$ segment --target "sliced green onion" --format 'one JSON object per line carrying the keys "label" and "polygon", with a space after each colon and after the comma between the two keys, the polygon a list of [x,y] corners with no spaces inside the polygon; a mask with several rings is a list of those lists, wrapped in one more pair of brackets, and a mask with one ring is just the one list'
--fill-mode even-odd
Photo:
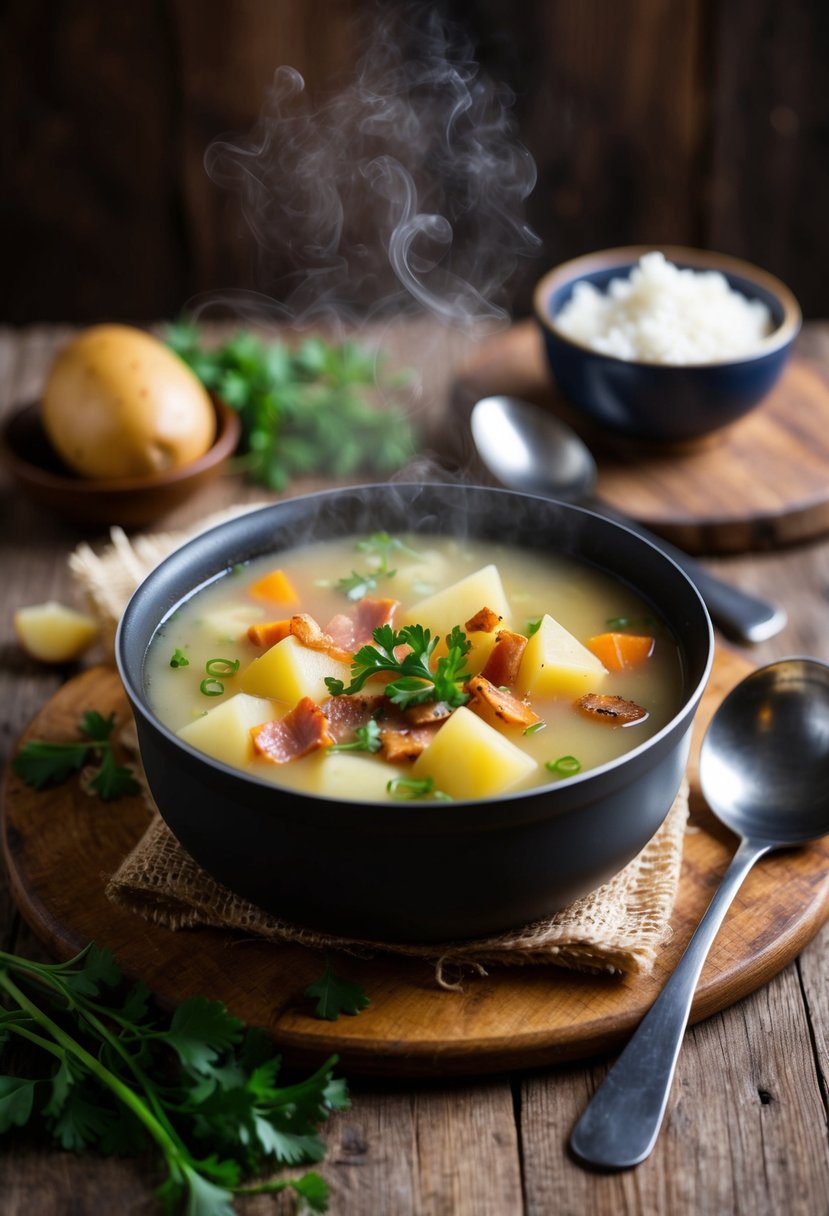
{"label": "sliced green onion", "polygon": [[224,683],[213,677],[209,677],[202,680],[199,686],[200,691],[203,695],[212,697],[222,695],[224,691]]}
{"label": "sliced green onion", "polygon": [[209,676],[228,676],[236,674],[240,666],[240,660],[236,659],[232,660],[223,658],[215,658],[207,661],[205,665],[205,670]]}
{"label": "sliced green onion", "polygon": [[566,755],[554,761],[548,761],[545,766],[549,771],[565,775],[573,775],[581,770],[581,763],[578,759],[571,755]]}
{"label": "sliced green onion", "polygon": [[542,720],[534,723],[530,725],[522,732],[524,736],[530,736],[535,734],[546,727],[547,723]]}
{"label": "sliced green onion", "polygon": [[527,637],[532,637],[540,629],[542,617],[532,620],[527,621],[526,632]]}
{"label": "sliced green onion", "polygon": [[189,666],[189,660],[180,648],[176,648],[170,660],[169,664],[171,668],[177,668]]}
{"label": "sliced green onion", "polygon": [[630,626],[632,622],[630,617],[621,616],[620,617],[610,618],[606,620],[606,625],[611,628],[624,628]]}
{"label": "sliced green onion", "polygon": [[388,792],[392,797],[403,800],[415,799],[431,795],[434,799],[447,801],[452,799],[445,792],[434,789],[434,779],[430,776],[422,779],[400,777],[391,779],[386,786]]}
{"label": "sliced green onion", "polygon": [[372,718],[363,726],[356,728],[354,741],[350,743],[333,744],[327,749],[329,753],[356,751],[366,751],[374,754],[382,748],[382,742],[379,725],[376,720]]}

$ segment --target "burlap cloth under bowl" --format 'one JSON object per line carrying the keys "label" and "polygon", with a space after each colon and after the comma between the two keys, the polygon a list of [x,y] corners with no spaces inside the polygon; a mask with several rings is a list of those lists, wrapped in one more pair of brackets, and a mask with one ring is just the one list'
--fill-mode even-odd
{"label": "burlap cloth under bowl", "polygon": [[[106,896],[152,922],[174,929],[193,929],[203,926],[226,928],[272,940],[361,953],[383,951],[424,958],[434,963],[438,982],[449,988],[447,965],[484,972],[486,965],[554,964],[575,969],[641,974],[651,970],[660,946],[670,937],[670,920],[677,892],[688,813],[688,788],[685,782],[662,826],[637,857],[606,884],[550,918],[485,940],[422,945],[368,942],[357,939],[324,935],[281,920],[232,893],[202,870],[178,842],[154,808],[146,833],[107,883]],[[88,603],[101,621],[105,642],[111,642],[115,625],[133,588],[154,565],[195,532],[184,534],[144,535],[131,540],[119,529],[112,529],[111,544],[98,554],[83,543],[70,556],[70,568]],[[205,520],[199,531],[235,512]]]}

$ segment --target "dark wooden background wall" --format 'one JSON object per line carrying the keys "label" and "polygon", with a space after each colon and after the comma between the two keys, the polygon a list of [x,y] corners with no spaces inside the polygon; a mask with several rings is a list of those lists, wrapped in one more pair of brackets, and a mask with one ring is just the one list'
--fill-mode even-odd
{"label": "dark wooden background wall", "polygon": [[[174,316],[196,292],[255,286],[255,252],[235,199],[209,180],[202,165],[206,147],[221,131],[249,131],[276,66],[289,63],[303,73],[311,97],[322,97],[353,63],[360,49],[353,19],[374,13],[376,0],[4,0],[0,5],[0,191],[3,289],[0,320],[16,324],[44,320],[150,320]],[[808,316],[829,316],[825,230],[829,213],[829,2],[820,0],[446,0],[446,8],[467,30],[487,71],[512,86],[519,133],[538,165],[538,183],[528,203],[528,218],[543,240],[542,249],[510,284],[514,311],[527,311],[531,282],[545,267],[589,249],[630,242],[679,242],[718,249],[755,260],[790,283]]]}

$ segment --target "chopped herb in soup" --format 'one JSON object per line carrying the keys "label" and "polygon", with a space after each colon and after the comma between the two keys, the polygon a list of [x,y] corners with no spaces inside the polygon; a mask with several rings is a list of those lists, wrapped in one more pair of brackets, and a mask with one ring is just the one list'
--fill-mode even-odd
{"label": "chopped herb in soup", "polygon": [[377,533],[372,536],[315,543],[238,566],[194,595],[165,622],[151,646],[147,667],[148,696],[157,714],[182,740],[216,759],[281,786],[343,801],[486,799],[561,780],[603,764],[644,742],[669,722],[681,704],[682,674],[678,646],[667,629],[631,588],[583,562],[493,543]]}

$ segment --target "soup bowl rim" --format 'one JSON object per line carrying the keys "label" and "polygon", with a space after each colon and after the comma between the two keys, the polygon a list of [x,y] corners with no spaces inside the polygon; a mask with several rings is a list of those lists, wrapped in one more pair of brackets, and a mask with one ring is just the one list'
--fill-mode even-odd
{"label": "soup bowl rim", "polygon": [[[152,569],[134,591],[119,622],[115,640],[116,668],[134,711],[189,763],[204,767],[223,783],[241,783],[254,797],[284,793],[301,801],[311,817],[319,815],[322,822],[346,810],[351,826],[371,828],[378,823],[378,813],[395,821],[416,819],[425,831],[438,826],[456,828],[474,809],[477,827],[499,821],[505,802],[512,808],[520,804],[528,817],[545,817],[580,804],[607,781],[616,784],[620,768],[631,781],[668,736],[674,736],[682,719],[690,723],[704,691],[714,659],[714,633],[703,600],[690,578],[668,555],[630,529],[589,509],[531,494],[485,486],[405,482],[392,483],[397,490],[481,491],[509,498],[555,504],[568,515],[577,514],[601,520],[602,526],[628,534],[636,543],[654,551],[687,585],[687,589],[699,602],[700,620],[705,622],[707,658],[697,680],[684,686],[680,705],[657,732],[614,759],[569,776],[484,799],[420,800],[347,800],[283,785],[215,759],[186,742],[164,723],[150,705],[144,683],[147,652],[159,629],[181,605],[226,575],[236,562],[254,558],[233,555],[215,573],[172,601],[156,619],[155,625],[143,648],[140,663],[128,661],[134,618],[143,611],[143,604],[183,561],[194,560],[206,549],[240,529],[240,520],[252,521],[283,510],[288,504],[319,503],[347,494],[383,491],[387,486],[372,484],[323,490],[247,510],[192,537]],[[600,563],[576,557],[601,570]],[[133,668],[137,667],[141,678],[134,678]],[[556,808],[547,804],[553,794]],[[681,650],[684,645],[671,629]],[[336,539],[322,535],[319,540]],[[630,585],[637,591],[634,577]]]}

